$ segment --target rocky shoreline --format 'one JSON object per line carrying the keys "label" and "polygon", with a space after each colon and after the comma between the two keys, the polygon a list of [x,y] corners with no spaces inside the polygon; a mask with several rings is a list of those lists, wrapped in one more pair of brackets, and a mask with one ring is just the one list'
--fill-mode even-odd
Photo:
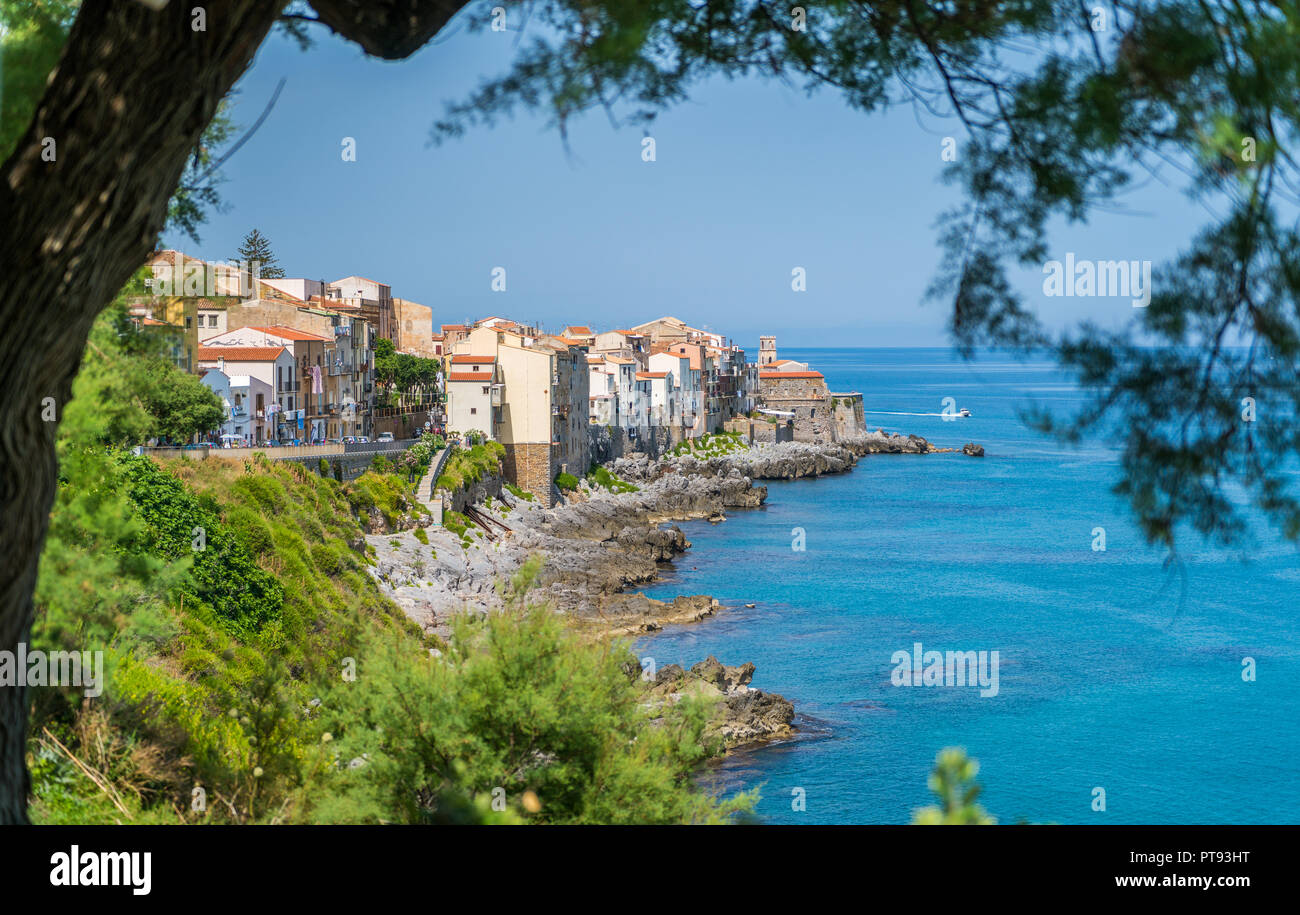
{"label": "rocky shoreline", "polygon": [[[707,595],[686,595],[664,602],[627,589],[656,580],[662,565],[691,547],[676,521],[695,519],[724,520],[727,510],[759,507],[769,495],[761,480],[789,480],[850,471],[860,457],[871,454],[926,454],[941,451],[919,436],[888,435],[878,432],[835,444],[786,443],[739,449],[718,456],[636,457],[618,459],[605,466],[617,477],[635,486],[635,491],[613,492],[584,483],[551,510],[508,493],[474,506],[477,525],[461,536],[441,526],[366,536],[377,560],[370,570],[386,594],[427,631],[445,637],[451,615],[462,610],[489,612],[501,605],[496,583],[507,580],[532,556],[541,556],[544,563],[532,596],[568,614],[575,627],[592,635],[638,635],[675,623],[698,622],[716,613],[720,602]],[[710,664],[692,677],[677,669],[672,676],[701,680],[724,697],[727,710],[724,739],[729,743],[779,735],[782,713],[774,713],[772,703],[790,703],[748,687],[753,667],[723,668],[722,675]],[[673,693],[659,678],[650,689],[663,699]]]}

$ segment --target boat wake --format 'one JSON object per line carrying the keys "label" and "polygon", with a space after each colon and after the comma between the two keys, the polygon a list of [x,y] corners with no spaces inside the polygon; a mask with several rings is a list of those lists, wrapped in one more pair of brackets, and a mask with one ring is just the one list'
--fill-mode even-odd
{"label": "boat wake", "polygon": [[969,411],[963,411],[956,413],[924,412],[903,412],[881,411],[862,411],[868,415],[887,415],[910,416],[929,416],[963,418],[969,418]]}

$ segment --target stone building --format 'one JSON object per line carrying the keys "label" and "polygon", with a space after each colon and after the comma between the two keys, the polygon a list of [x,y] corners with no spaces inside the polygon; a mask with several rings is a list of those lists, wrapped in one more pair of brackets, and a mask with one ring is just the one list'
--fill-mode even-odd
{"label": "stone building", "polygon": [[[589,380],[586,348],[575,345],[566,346],[556,341],[550,346],[494,322],[475,327],[453,347],[453,371],[460,367],[455,361],[459,356],[491,357],[495,366],[500,403],[493,402],[494,417],[492,438],[505,446],[504,468],[507,479],[538,497],[547,507],[555,503],[554,477],[562,471],[583,476],[591,463],[587,428],[590,423]],[[457,392],[449,389],[449,415],[456,409],[451,402]]]}
{"label": "stone building", "polygon": [[861,393],[838,393],[829,391],[822,373],[815,371],[775,370],[768,367],[761,370],[759,376],[760,403],[763,408],[793,414],[795,441],[829,442],[837,441],[866,432]]}
{"label": "stone building", "polygon": [[397,351],[425,358],[434,358],[439,354],[434,350],[432,312],[430,307],[398,297],[393,297],[395,337],[393,341]]}

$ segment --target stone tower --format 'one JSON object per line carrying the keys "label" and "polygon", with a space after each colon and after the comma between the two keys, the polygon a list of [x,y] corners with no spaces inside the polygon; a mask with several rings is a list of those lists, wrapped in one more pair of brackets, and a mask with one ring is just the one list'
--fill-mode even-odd
{"label": "stone tower", "polygon": [[777,356],[775,336],[760,336],[759,366],[762,366],[771,363],[777,360]]}

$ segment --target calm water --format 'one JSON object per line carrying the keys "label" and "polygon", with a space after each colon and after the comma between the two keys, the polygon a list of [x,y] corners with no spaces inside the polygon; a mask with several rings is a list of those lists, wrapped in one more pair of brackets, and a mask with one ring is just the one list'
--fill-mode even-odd
{"label": "calm water", "polygon": [[[763,786],[759,813],[775,823],[898,823],[930,800],[925,779],[938,749],[961,745],[980,761],[984,803],[1001,821],[1192,823],[1300,822],[1300,566],[1295,548],[1267,535],[1246,559],[1189,540],[1181,546],[1182,570],[1164,568],[1163,553],[1147,548],[1111,488],[1118,467],[1107,447],[1060,448],[1023,427],[1016,410],[1032,403],[1066,410],[1082,397],[1052,364],[985,356],[971,366],[945,350],[782,350],[824,372],[833,391],[861,390],[868,410],[939,413],[948,395],[974,416],[950,423],[936,416],[867,416],[870,426],[923,435],[941,447],[981,442],[988,455],[871,456],[848,475],[770,485],[766,508],[733,512],[726,524],[683,523],[693,547],[649,594],[710,593],[729,606],[710,622],[671,628],[638,644],[640,655],[686,666],[713,654],[726,663],[755,662],[755,686],[785,694],[799,711],[800,738],[729,757],[715,773],[725,790]],[[893,687],[891,655],[920,641],[927,649],[1000,651],[999,694],[985,699],[969,687]],[[1091,811],[1093,787],[1106,789],[1107,812]],[[1242,682],[1242,658],[1256,660],[1257,682]],[[792,812],[791,791],[805,788],[807,812]],[[805,529],[806,551],[792,550],[792,529]],[[1092,550],[1094,527],[1105,528],[1106,551]]]}

